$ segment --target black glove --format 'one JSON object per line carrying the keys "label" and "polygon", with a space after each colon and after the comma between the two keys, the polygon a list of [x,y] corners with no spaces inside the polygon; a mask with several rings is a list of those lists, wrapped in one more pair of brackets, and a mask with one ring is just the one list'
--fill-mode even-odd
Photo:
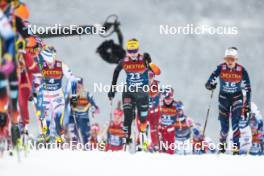
{"label": "black glove", "polygon": [[70,102],[73,107],[76,107],[77,105],[77,96],[72,96]]}
{"label": "black glove", "polygon": [[149,53],[144,53],[143,56],[145,60],[149,63],[153,62],[152,61],[151,57]]}
{"label": "black glove", "polygon": [[36,97],[37,99],[37,93],[35,92],[34,91],[30,97],[29,96],[29,101],[33,101]]}
{"label": "black glove", "polygon": [[115,91],[112,91],[108,92],[108,97],[111,101],[115,96]]}
{"label": "black glove", "polygon": [[218,83],[212,84],[209,82],[208,81],[205,85],[206,89],[211,90],[217,89],[216,88],[217,84]]}

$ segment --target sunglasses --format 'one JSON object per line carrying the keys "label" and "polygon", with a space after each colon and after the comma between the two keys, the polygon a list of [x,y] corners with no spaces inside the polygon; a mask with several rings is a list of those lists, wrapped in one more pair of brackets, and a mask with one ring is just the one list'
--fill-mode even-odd
{"label": "sunglasses", "polygon": [[126,51],[130,54],[134,54],[138,53],[138,49],[134,49],[136,50],[128,50]]}

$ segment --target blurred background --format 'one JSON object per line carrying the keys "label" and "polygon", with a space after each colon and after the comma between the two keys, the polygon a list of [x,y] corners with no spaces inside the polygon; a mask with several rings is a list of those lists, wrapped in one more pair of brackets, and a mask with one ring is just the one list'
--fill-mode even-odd
{"label": "blurred background", "polygon": [[[264,74],[264,52],[263,48],[264,44],[264,28],[262,20],[264,17],[264,1],[260,0],[253,0],[249,1],[245,0],[224,0],[220,1],[216,0],[169,0],[165,1],[159,0],[129,1],[113,0],[109,1],[101,0],[56,0],[52,1],[42,0],[25,0],[31,12],[30,23],[41,25],[63,24],[61,25],[77,24],[90,25],[88,24],[103,23],[108,14],[117,14],[121,23],[121,29],[123,33],[125,41],[130,38],[139,38],[141,51],[150,53],[154,62],[161,67],[162,74],[156,78],[164,84],[172,84],[175,90],[175,98],[184,102],[186,114],[199,122],[204,123],[209,101],[210,93],[203,87],[211,73],[219,63],[223,62],[224,50],[230,46],[236,46],[239,50],[239,61],[247,70],[251,79],[252,89],[252,99],[258,106],[262,113],[264,110],[264,105],[263,101],[264,95],[264,82],[263,78]],[[115,66],[109,64],[102,60],[96,52],[96,49],[104,39],[97,35],[91,36],[84,36],[57,38],[45,40],[47,44],[53,45],[57,50],[59,58],[65,62],[72,70],[75,75],[80,76],[84,78],[87,89],[93,93],[98,105],[100,106],[101,112],[95,120],[102,124],[109,120],[110,104],[106,93],[93,92],[93,85],[96,81],[105,84],[110,84]],[[200,35],[160,35],[159,27],[162,25],[185,26],[186,24],[220,26],[236,26],[238,29],[238,35],[212,35],[208,34]],[[219,133],[217,93],[215,93],[207,130],[206,134],[211,137],[216,141]],[[119,76],[119,81],[124,81],[124,73]],[[120,99],[121,95],[117,94],[116,100]]]}

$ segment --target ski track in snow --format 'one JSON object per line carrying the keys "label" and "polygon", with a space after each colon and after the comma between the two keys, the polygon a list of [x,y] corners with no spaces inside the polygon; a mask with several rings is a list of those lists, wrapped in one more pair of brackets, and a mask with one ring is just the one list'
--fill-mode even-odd
{"label": "ski track in snow", "polygon": [[92,151],[86,152],[82,151],[56,150],[51,150],[31,151],[27,158],[22,157],[21,162],[18,162],[16,156],[12,157],[6,155],[0,159],[0,176],[15,176],[19,175],[34,176],[61,175],[65,176],[100,175],[104,176],[109,175],[121,176],[150,175],[183,175],[222,176],[230,175],[239,176],[253,175],[262,171],[264,159],[263,157],[253,156],[212,155],[190,155],[186,156],[161,154],[140,153],[132,154],[121,152],[108,152]]}

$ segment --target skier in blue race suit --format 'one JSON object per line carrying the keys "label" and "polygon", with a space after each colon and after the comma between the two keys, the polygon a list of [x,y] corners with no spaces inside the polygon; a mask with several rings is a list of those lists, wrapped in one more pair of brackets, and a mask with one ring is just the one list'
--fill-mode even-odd
{"label": "skier in blue race suit", "polygon": [[[238,57],[238,51],[236,47],[231,47],[226,49],[224,58],[225,62],[217,66],[216,70],[212,73],[208,80],[206,84],[206,88],[211,91],[215,89],[217,84],[215,80],[219,77],[220,86],[219,101],[219,119],[221,127],[220,136],[220,152],[224,154],[226,147],[226,140],[228,135],[229,127],[229,117],[231,117],[232,126],[233,134],[233,154],[239,154],[239,149],[240,145],[239,140],[240,137],[239,122],[241,119],[242,113],[242,109],[245,114],[248,114],[250,111],[251,93],[251,89],[250,80],[248,74],[244,67],[237,63]],[[243,99],[242,88],[246,93],[245,99]]]}

